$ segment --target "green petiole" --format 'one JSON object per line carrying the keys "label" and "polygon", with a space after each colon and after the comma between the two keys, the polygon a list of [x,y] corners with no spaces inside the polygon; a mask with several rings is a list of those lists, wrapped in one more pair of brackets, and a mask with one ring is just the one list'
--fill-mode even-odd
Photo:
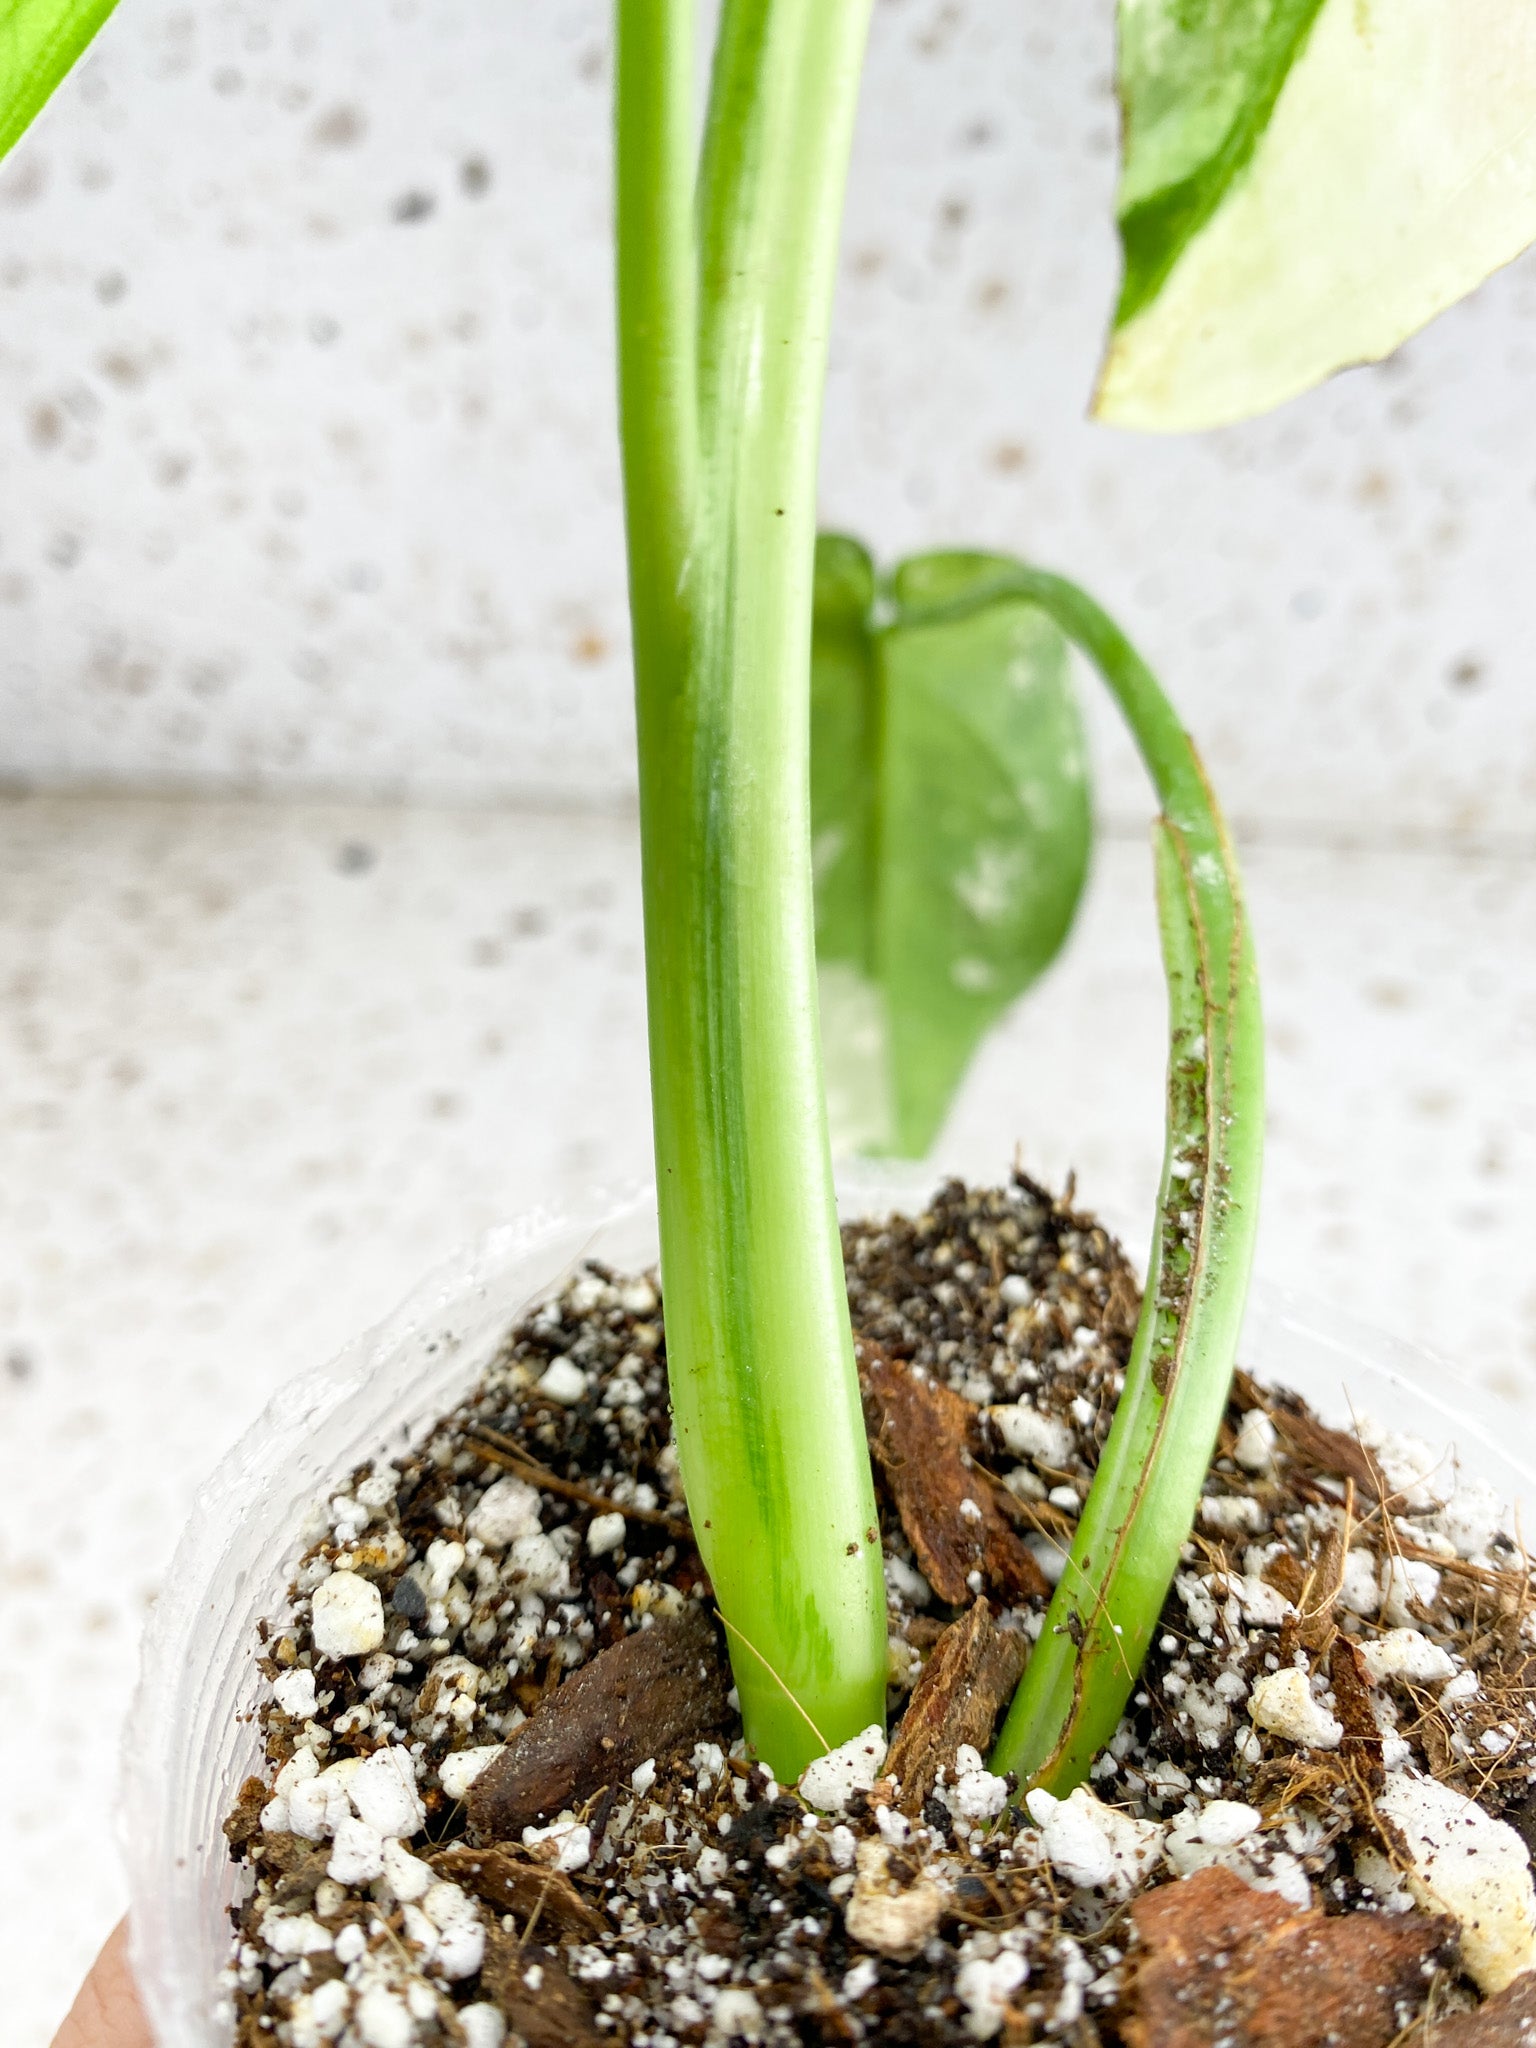
{"label": "green petiole", "polygon": [[727,0],[719,30],[696,198],[692,168],[692,8],[687,0],[617,0],[618,325],[622,434],[635,649],[651,1072],[669,1366],[680,1459],[694,1525],[727,1628],[748,1739],[781,1777],[792,1779],[812,1756],[883,1718],[886,1646],[880,1541],[849,1326],[822,1087],[816,1001],[807,757],[816,456],[838,224],[869,0]]}
{"label": "green petiole", "polygon": [[997,1746],[993,1766],[1057,1793],[1070,1791],[1114,1732],[1145,1656],[1192,1524],[1231,1382],[1256,1229],[1264,1112],[1262,1028],[1255,961],[1231,842],[1194,748],[1146,663],[1098,605],[1065,578],[1011,565],[968,592],[965,610],[1005,594],[1025,597],[1045,611],[1099,668],[1137,741],[1162,806],[1155,836],[1157,894],[1170,1013],[1166,1150],[1144,1302],[1121,1399],[1065,1569]]}
{"label": "green petiole", "polygon": [[1132,731],[1157,791],[1162,812],[1155,830],[1157,899],[1170,1004],[1166,1148],[1144,1300],[1121,1398],[1061,1581],[997,1745],[994,1767],[1062,1795],[1081,1780],[1117,1725],[1144,1659],[1193,1521],[1232,1379],[1256,1232],[1264,1124],[1263,1037],[1256,963],[1230,837],[1193,745],[1155,679],[1132,645],[1090,598],[1062,578],[1025,569],[1016,586],[1048,612],[1099,668]]}
{"label": "green petiole", "polygon": [[116,0],[0,0],[0,158],[20,139],[112,12]]}

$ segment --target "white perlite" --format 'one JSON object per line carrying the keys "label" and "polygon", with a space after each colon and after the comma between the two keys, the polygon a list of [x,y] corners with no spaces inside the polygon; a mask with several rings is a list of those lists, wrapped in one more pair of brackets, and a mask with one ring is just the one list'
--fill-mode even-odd
{"label": "white perlite", "polygon": [[1009,1790],[1007,1780],[988,1772],[979,1753],[972,1745],[961,1744],[956,1751],[953,1783],[942,1796],[952,1815],[970,1822],[985,1822],[999,1815],[1007,1803]]}
{"label": "white perlite", "polygon": [[1072,1429],[1055,1418],[1047,1416],[1025,1403],[995,1405],[986,1411],[1010,1452],[1017,1457],[1028,1458],[1057,1471],[1065,1469],[1075,1455],[1076,1444]]}
{"label": "white perlite", "polygon": [[762,2041],[765,2031],[765,2022],[761,2006],[754,1992],[744,1987],[729,1987],[719,1991],[715,1998],[712,2015],[712,2036],[726,2040],[742,2040],[752,2043]]}
{"label": "white perlite", "polygon": [[1454,1493],[1431,1524],[1451,1542],[1461,1559],[1476,1559],[1486,1553],[1504,1522],[1505,1508],[1501,1494],[1485,1480],[1457,1475]]}
{"label": "white perlite", "polygon": [[334,1947],[338,1961],[348,1968],[366,1953],[367,1937],[362,1927],[354,1921],[342,1926],[336,1936]]}
{"label": "white perlite", "polygon": [[505,1576],[521,1592],[563,1598],[571,1591],[565,1555],[549,1536],[539,1533],[517,1538],[512,1544]]}
{"label": "white perlite", "polygon": [[275,1907],[266,1913],[260,1924],[260,1936],[272,1953],[279,1956],[293,1958],[331,1951],[334,1937],[313,1916],[306,1914],[288,1914]]}
{"label": "white perlite", "polygon": [[424,1824],[425,1812],[416,1790],[414,1765],[407,1750],[387,1746],[364,1759],[349,1756],[318,1772],[312,1751],[300,1750],[277,1777],[273,1798],[261,1814],[262,1827],[269,1832],[291,1831],[311,1841],[342,1837],[342,1829],[351,1829],[342,1847],[342,1864],[373,1860],[369,1838],[352,1829],[354,1813],[376,1838],[387,1839],[415,1834]]}
{"label": "white perlite", "polygon": [[1366,1619],[1374,1617],[1379,1610],[1380,1598],[1377,1561],[1367,1549],[1357,1548],[1349,1551],[1346,1557],[1340,1586],[1337,1595],[1337,1603],[1347,1611]]}
{"label": "white perlite", "polygon": [[401,1998],[383,1986],[373,1985],[364,1991],[358,2003],[356,2017],[357,2032],[367,2048],[413,2048],[416,2038],[416,2029],[408,2008]]}
{"label": "white perlite", "polygon": [[861,1959],[844,1972],[842,1983],[842,1990],[846,2001],[855,2002],[866,1995],[879,1982],[879,1966],[871,1956]]}
{"label": "white perlite", "polygon": [[1088,1788],[1079,1786],[1064,1801],[1039,1788],[1026,1794],[1026,1807],[1041,1831],[1041,1845],[1048,1862],[1072,1885],[1103,1890],[1112,1898],[1128,1898],[1157,1864],[1164,1830],[1157,1822],[1141,1821],[1104,1804]]}
{"label": "white perlite", "polygon": [[288,2023],[293,2048],[328,2048],[342,2031],[351,2002],[351,1991],[342,1980],[330,1979],[311,1992],[298,1994],[293,2000]]}
{"label": "white perlite", "polygon": [[1455,1667],[1451,1655],[1416,1629],[1395,1628],[1375,1639],[1359,1644],[1359,1655],[1373,1685],[1391,1678],[1420,1683],[1432,1683],[1453,1677]]}
{"label": "white perlite", "polygon": [[490,1486],[471,1513],[467,1522],[468,1533],[492,1549],[504,1549],[519,1537],[537,1534],[541,1528],[539,1494],[534,1487],[516,1477],[504,1476]]}
{"label": "white perlite", "polygon": [[1024,1957],[1010,1950],[1003,1950],[992,1958],[969,1954],[960,1964],[955,1979],[956,1993],[967,2009],[965,2027],[972,2038],[981,2041],[993,2039],[1001,2030],[1007,2017],[1007,2007],[1012,1994],[1022,1986],[1028,1974],[1028,1967]]}
{"label": "white perlite", "polygon": [[1454,1476],[1448,1453],[1411,1434],[1382,1430],[1368,1417],[1359,1419],[1359,1438],[1373,1453],[1392,1491],[1410,1511],[1437,1507],[1443,1497],[1454,1490]]}
{"label": "white perlite", "polygon": [[1240,1801],[1213,1799],[1200,1808],[1188,1809],[1176,1816],[1169,1828],[1164,1853],[1169,1868],[1182,1878],[1211,1866],[1227,1867],[1257,1889],[1274,1892],[1302,1910],[1311,1904],[1310,1883],[1297,1856],[1274,1846],[1273,1839],[1260,1835],[1261,1814],[1254,1808]]}
{"label": "white perlite", "polygon": [[1243,1802],[1215,1799],[1200,1808],[1188,1809],[1176,1816],[1169,1833],[1168,1858],[1171,1866],[1184,1875],[1204,1866],[1211,1858],[1189,1852],[1233,1848],[1246,1841],[1259,1830],[1263,1817],[1258,1810]]}
{"label": "white perlite", "polygon": [[1263,1409],[1252,1409],[1243,1415],[1238,1431],[1233,1454],[1238,1464],[1248,1471],[1258,1474],[1266,1473],[1273,1465],[1278,1433],[1269,1415]]}
{"label": "white perlite", "polygon": [[1380,1817],[1391,1824],[1408,1863],[1407,1881],[1416,1899],[1426,1910],[1447,1913],[1459,1923],[1463,1964],[1486,1995],[1497,1993],[1519,1975],[1536,1966],[1536,1899],[1526,1846],[1512,1827],[1491,1817],[1475,1801],[1439,1782],[1404,1771],[1390,1772],[1375,1804]]}
{"label": "white perlite", "polygon": [[321,1655],[337,1659],[366,1655],[379,1648],[384,1640],[385,1628],[382,1599],[377,1585],[352,1571],[336,1570],[314,1592],[312,1598],[312,1631],[315,1648]]}
{"label": "white perlite", "polygon": [[436,1880],[431,1866],[413,1855],[397,1840],[386,1840],[382,1852],[382,1876],[400,1903],[418,1903]]}
{"label": "white perlite", "polygon": [[586,1543],[587,1552],[594,1557],[608,1555],[620,1548],[625,1541],[626,1527],[624,1515],[617,1511],[595,1516],[588,1529]]}
{"label": "white perlite", "polygon": [[1343,1733],[1342,1723],[1327,1708],[1313,1698],[1306,1672],[1290,1667],[1255,1679],[1248,1705],[1248,1713],[1257,1726],[1301,1746],[1330,1750],[1339,1748]]}
{"label": "white perlite", "polygon": [[348,1782],[348,1792],[359,1817],[376,1827],[382,1836],[403,1839],[416,1834],[425,1824],[425,1810],[417,1790],[414,1761],[407,1750],[397,1746],[386,1746],[364,1758]]}
{"label": "white perlite", "polygon": [[484,1957],[485,1931],[475,1901],[458,1886],[447,1880],[438,1880],[431,1885],[423,1898],[421,1910],[437,1933],[432,1949],[432,1960],[449,1980],[460,1980],[474,1974],[480,1967]]}
{"label": "white perlite", "polygon": [[1229,1618],[1245,1625],[1277,1629],[1295,1612],[1293,1604],[1280,1592],[1261,1578],[1251,1574],[1213,1573],[1201,1581],[1215,1600],[1236,1603],[1235,1613]]}
{"label": "white perlite", "polygon": [[464,1799],[472,1783],[499,1753],[502,1745],[492,1744],[469,1748],[452,1753],[442,1759],[438,1774],[443,1790],[454,1800]]}
{"label": "white perlite", "polygon": [[1391,1912],[1406,1912],[1413,1908],[1415,1900],[1405,1877],[1381,1851],[1359,1846],[1353,1855],[1356,1877],[1369,1891],[1377,1905]]}
{"label": "white perlite", "polygon": [[1206,1496],[1201,1500],[1199,1509],[1202,1526],[1224,1535],[1258,1535],[1268,1527],[1268,1517],[1261,1503],[1248,1494]]}
{"label": "white perlite", "polygon": [[288,1795],[289,1824],[293,1832],[309,1840],[318,1841],[333,1836],[338,1826],[351,1816],[353,1810],[347,1789],[361,1765],[361,1758],[347,1757],[296,1785]]}
{"label": "white perlite", "polygon": [[809,1763],[802,1774],[797,1788],[807,1804],[821,1811],[842,1814],[854,1792],[871,1790],[885,1761],[887,1746],[884,1732],[879,1724],[873,1724],[852,1739]]}
{"label": "white perlite", "polygon": [[925,1607],[931,1598],[931,1588],[921,1572],[897,1555],[889,1553],[884,1560],[884,1576],[888,1594],[914,1608]]}
{"label": "white perlite", "polygon": [[350,1818],[341,1821],[336,1827],[332,1852],[327,1865],[327,1875],[337,1883],[346,1886],[364,1886],[382,1875],[384,1842],[379,1830],[363,1820]]}
{"label": "white perlite", "polygon": [[465,2038],[466,2048],[502,2048],[506,2038],[507,2024],[503,2015],[497,2007],[481,2002],[462,2008],[457,2016]]}
{"label": "white perlite", "polygon": [[1421,1561],[1392,1557],[1384,1562],[1381,1573],[1381,1613],[1391,1627],[1416,1628],[1424,1612],[1432,1611],[1439,1596],[1441,1574],[1434,1566]]}
{"label": "white perlite", "polygon": [[591,1829],[586,1825],[567,1818],[542,1828],[530,1826],[524,1828],[522,1838],[525,1847],[536,1850],[543,1849],[557,1871],[568,1872],[585,1868],[591,1858]]}
{"label": "white perlite", "polygon": [[539,1379],[537,1390],[542,1396],[561,1405],[574,1405],[584,1398],[588,1384],[587,1375],[568,1358],[556,1358]]}
{"label": "white perlite", "polygon": [[307,1669],[294,1669],[283,1673],[274,1681],[273,1692],[275,1703],[283,1713],[299,1719],[311,1719],[318,1710],[314,1673]]}

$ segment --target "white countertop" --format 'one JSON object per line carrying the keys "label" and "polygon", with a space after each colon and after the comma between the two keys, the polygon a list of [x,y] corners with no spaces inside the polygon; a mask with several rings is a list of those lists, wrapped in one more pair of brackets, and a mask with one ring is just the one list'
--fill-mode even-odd
{"label": "white countertop", "polygon": [[[649,1171],[636,844],[627,816],[73,798],[0,803],[0,1113],[7,1169],[0,1181],[0,1605],[9,1653],[0,1665],[0,1744],[14,1784],[0,1891],[0,1949],[10,2048],[42,2048],[123,1895],[110,1829],[117,1729],[133,1682],[137,1631],[197,1483],[284,1376],[328,1354],[393,1303],[441,1253],[522,1206]],[[1536,860],[1259,844],[1244,849],[1269,1005],[1272,1133],[1259,1270],[1460,1359],[1462,1372],[1508,1399],[1510,1429],[1532,1433],[1536,1407]],[[1003,1174],[1014,1153],[1047,1178],[1076,1166],[1083,1201],[1145,1220],[1159,1160],[1162,1006],[1145,844],[1129,834],[1106,840],[1086,912],[1068,956],[978,1061],[939,1157],[971,1174]]]}

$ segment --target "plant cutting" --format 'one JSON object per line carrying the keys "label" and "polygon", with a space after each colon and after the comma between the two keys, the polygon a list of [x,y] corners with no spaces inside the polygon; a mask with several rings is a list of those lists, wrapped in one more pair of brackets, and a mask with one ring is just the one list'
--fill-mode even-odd
{"label": "plant cutting", "polygon": [[[1254,962],[1231,846],[1195,751],[1144,662],[1095,602],[1055,573],[974,553],[920,557],[881,583],[854,543],[823,544],[818,608],[814,469],[839,213],[868,9],[850,0],[727,0],[696,152],[691,6],[620,0],[615,32],[617,297],[664,1321],[647,1277],[592,1269],[517,1328],[483,1384],[407,1460],[360,1467],[300,1567],[290,1625],[267,1649],[269,1778],[252,1779],[229,1825],[254,1874],[231,1991],[250,2039],[497,2043],[512,2030],[659,2040],[659,2025],[750,2037],[877,2024],[898,2039],[1071,2030],[1132,1996],[1100,1909],[1172,1873],[1220,1872],[1183,1896],[1215,1916],[1212,1954],[1293,1938],[1247,1895],[1281,1899],[1308,1944],[1321,1881],[1443,1908],[1402,1918],[1400,1966],[1355,2037],[1388,2039],[1429,1970],[1464,1971],[1495,1995],[1536,1961],[1536,1894],[1509,1868],[1497,1908],[1509,1938],[1480,1948],[1488,1901],[1459,1899],[1436,1869],[1442,1808],[1387,1782],[1389,1741],[1442,1793],[1457,1773],[1390,1720],[1391,1685],[1471,1684],[1504,1718],[1452,1735],[1522,1768],[1523,1564],[1495,1519],[1452,1534],[1455,1502],[1387,1445],[1339,1436],[1255,1387],[1230,1400],[1255,1225],[1262,1118],[1261,1036]],[[1178,427],[1236,417],[1395,342],[1531,236],[1530,35],[1497,20],[1449,94],[1423,68],[1445,21],[1427,0],[1380,30],[1333,0],[1284,8],[1124,7],[1124,288],[1098,402],[1106,419]],[[987,1195],[951,1190],[913,1222],[839,1233],[821,1066],[817,976],[844,998],[827,1031],[873,1030],[870,1136],[898,1150],[928,1141],[979,1033],[1062,943],[1084,874],[1087,805],[1064,643],[1100,671],[1142,752],[1159,801],[1154,870],[1170,1004],[1168,1138],[1144,1296],[1105,1233],[1025,1181]],[[21,121],[91,27],[85,10],[17,9]],[[1442,1583],[1453,1557],[1502,1617],[1496,1658]],[[687,1915],[674,1923],[643,1868],[682,1841]],[[1374,120],[1388,170],[1414,137],[1422,174],[1347,176]],[[835,1951],[843,1990],[823,2013],[764,1987],[811,1983]],[[815,1966],[787,1950],[783,1873],[829,1910],[798,1914]],[[1135,1929],[1149,1966],[1187,1935],[1151,1915]],[[1375,1814],[1377,1849],[1347,1841],[1356,1795]],[[1108,1806],[1083,1781],[1125,1771],[1129,1800]],[[1404,1639],[1374,1661],[1348,1617]],[[650,1904],[603,1920],[594,1885]],[[679,1963],[689,1990],[635,1960],[643,1947]],[[708,1901],[736,1930],[709,1948]],[[613,1991],[608,1946],[635,1945]]]}
{"label": "plant cutting", "polygon": [[[728,9],[722,20],[701,157],[694,168],[691,8],[620,7],[616,43],[618,281],[621,411],[631,551],[654,1108],[673,1411],[685,1488],[727,1629],[749,1743],[779,1772],[794,1777],[810,1757],[882,1718],[884,1607],[868,1464],[836,1233],[815,1004],[809,750],[815,452],[838,213],[866,22],[859,7]],[[1160,791],[1159,892],[1174,1011],[1169,1156],[1145,1323],[1116,1440],[1047,1644],[1063,1663],[1054,1681],[1038,1656],[1008,1745],[1057,1784],[1081,1775],[1124,1702],[1187,1530],[1230,1374],[1255,1220],[1262,1106],[1256,986],[1230,851],[1196,758],[1146,667],[1093,603],[1059,579],[1005,565],[942,557],[911,565],[895,580],[902,627],[985,620],[999,599],[1022,599],[1087,647],[1119,698]],[[875,789],[853,827],[878,862],[889,825]],[[1059,772],[1050,725],[1023,736]],[[917,1010],[944,1002],[943,986],[914,992]],[[1018,830],[985,848],[1016,857]]]}

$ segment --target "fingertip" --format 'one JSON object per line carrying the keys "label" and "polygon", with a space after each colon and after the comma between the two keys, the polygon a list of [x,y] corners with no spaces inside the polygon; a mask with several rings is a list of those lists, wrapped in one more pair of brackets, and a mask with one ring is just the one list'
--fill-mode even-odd
{"label": "fingertip", "polygon": [[68,2014],[54,2038],[53,2048],[155,2048],[132,1977],[128,1944],[128,1924],[125,1918],[114,1928],[92,1966]]}

